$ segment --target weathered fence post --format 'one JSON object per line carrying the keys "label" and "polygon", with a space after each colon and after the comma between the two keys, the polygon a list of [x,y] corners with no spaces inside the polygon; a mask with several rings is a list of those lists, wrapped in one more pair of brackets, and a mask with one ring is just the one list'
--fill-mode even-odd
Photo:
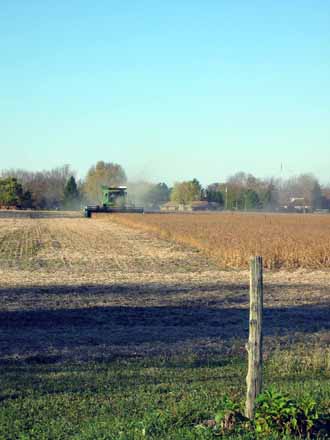
{"label": "weathered fence post", "polygon": [[248,371],[246,379],[247,385],[247,393],[245,413],[246,417],[250,419],[254,418],[255,400],[256,398],[261,391],[262,385],[262,326],[263,304],[263,268],[262,257],[257,256],[250,259],[250,306],[249,329],[249,338],[247,346],[248,356]]}

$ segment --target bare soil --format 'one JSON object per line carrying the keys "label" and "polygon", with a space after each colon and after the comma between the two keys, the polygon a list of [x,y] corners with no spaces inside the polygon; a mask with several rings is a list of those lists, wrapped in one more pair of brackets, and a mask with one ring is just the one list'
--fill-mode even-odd
{"label": "bare soil", "polygon": [[[98,360],[125,356],[136,357],[151,355],[167,356],[173,353],[193,352],[205,357],[215,353],[243,354],[248,328],[248,271],[221,271],[214,262],[195,249],[157,238],[150,234],[106,220],[67,218],[38,219],[20,218],[0,219],[0,362],[38,362],[43,363],[67,360]],[[300,343],[330,345],[330,272],[301,270],[293,272],[265,272],[265,345],[267,350],[280,346]]]}

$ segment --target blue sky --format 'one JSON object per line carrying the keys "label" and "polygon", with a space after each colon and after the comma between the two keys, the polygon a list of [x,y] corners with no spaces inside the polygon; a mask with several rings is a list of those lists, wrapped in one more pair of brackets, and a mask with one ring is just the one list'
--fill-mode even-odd
{"label": "blue sky", "polygon": [[196,177],[204,183],[222,180],[236,171],[243,170],[261,177],[280,175],[282,162],[284,176],[309,171],[318,175],[323,182],[330,182],[330,0],[174,0],[162,1],[60,0],[2,0],[0,11],[0,168],[22,167],[34,170],[70,163],[81,178],[96,160],[114,161],[123,165],[131,179],[161,180],[168,182]]}

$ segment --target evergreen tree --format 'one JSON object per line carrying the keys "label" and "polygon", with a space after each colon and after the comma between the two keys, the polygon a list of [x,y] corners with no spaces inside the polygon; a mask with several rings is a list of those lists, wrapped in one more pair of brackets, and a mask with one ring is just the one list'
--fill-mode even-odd
{"label": "evergreen tree", "polygon": [[21,206],[24,196],[22,185],[18,183],[17,178],[9,177],[4,179],[0,179],[0,204],[9,207]]}
{"label": "evergreen tree", "polygon": [[260,209],[260,200],[258,195],[257,192],[251,189],[247,189],[249,190],[244,191],[242,195],[242,208],[246,210]]}
{"label": "evergreen tree", "polygon": [[68,180],[65,186],[64,191],[64,206],[67,208],[77,208],[79,205],[80,199],[76,181],[73,175]]}
{"label": "evergreen tree", "polygon": [[28,209],[33,207],[33,202],[32,195],[30,191],[25,191],[22,198],[21,203],[22,208]]}
{"label": "evergreen tree", "polygon": [[223,195],[221,191],[216,189],[212,189],[212,187],[208,187],[205,194],[206,196],[206,200],[209,202],[213,202],[217,203],[222,206],[224,205],[224,199]]}

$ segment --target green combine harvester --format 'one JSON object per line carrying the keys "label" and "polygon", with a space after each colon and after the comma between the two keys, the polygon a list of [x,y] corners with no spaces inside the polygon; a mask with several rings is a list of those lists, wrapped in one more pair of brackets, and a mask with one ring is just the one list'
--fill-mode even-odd
{"label": "green combine harvester", "polygon": [[143,213],[145,208],[140,208],[136,207],[132,204],[129,204],[127,200],[127,187],[123,186],[111,187],[102,186],[102,205],[89,205],[85,207],[84,212],[84,216],[88,218],[92,217],[92,213]]}

